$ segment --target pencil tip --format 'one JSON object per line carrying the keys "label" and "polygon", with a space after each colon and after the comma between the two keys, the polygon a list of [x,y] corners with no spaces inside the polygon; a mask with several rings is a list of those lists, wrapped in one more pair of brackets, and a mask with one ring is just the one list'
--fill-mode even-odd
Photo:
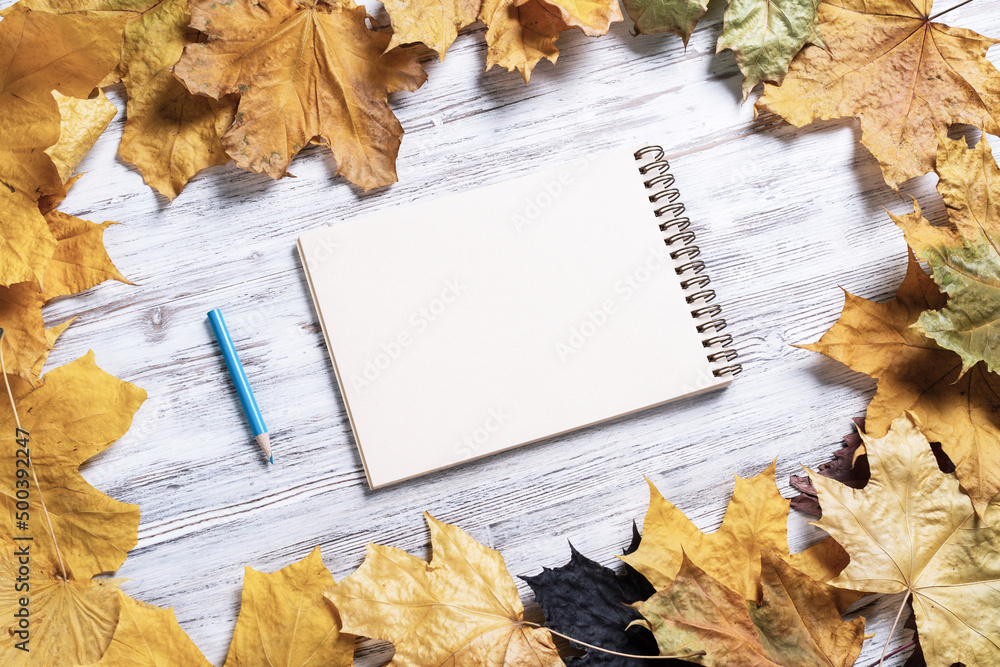
{"label": "pencil tip", "polygon": [[273,464],[273,458],[270,445],[269,434],[267,433],[262,433],[254,437],[256,440],[264,454],[269,457],[269,459]]}

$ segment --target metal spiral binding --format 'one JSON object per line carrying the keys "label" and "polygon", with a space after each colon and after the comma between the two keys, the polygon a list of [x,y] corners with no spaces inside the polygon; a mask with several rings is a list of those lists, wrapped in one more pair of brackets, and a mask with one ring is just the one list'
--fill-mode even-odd
{"label": "metal spiral binding", "polygon": [[652,191],[648,198],[654,209],[654,214],[659,220],[659,228],[664,234],[664,243],[669,247],[680,246],[670,252],[670,257],[678,263],[674,271],[683,278],[680,284],[685,293],[686,303],[698,306],[690,311],[699,334],[712,334],[701,341],[708,350],[707,359],[713,366],[712,375],[719,377],[736,375],[742,371],[742,365],[730,363],[739,355],[734,349],[725,349],[733,343],[730,334],[719,334],[727,325],[726,320],[720,317],[722,306],[710,303],[717,297],[713,289],[705,289],[710,283],[709,277],[704,274],[705,263],[696,259],[700,254],[700,249],[695,243],[695,233],[689,230],[692,221],[684,215],[686,207],[679,200],[680,194],[663,149],[659,146],[647,146],[634,153],[635,160],[644,162],[638,169],[646,189]]}

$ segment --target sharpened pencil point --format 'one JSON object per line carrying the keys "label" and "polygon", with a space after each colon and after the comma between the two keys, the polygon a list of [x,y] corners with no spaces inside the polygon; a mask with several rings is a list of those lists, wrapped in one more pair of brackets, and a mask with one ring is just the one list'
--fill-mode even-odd
{"label": "sharpened pencil point", "polygon": [[265,455],[269,458],[270,462],[273,463],[273,456],[271,452],[269,437],[269,433],[262,433],[254,437],[256,441]]}

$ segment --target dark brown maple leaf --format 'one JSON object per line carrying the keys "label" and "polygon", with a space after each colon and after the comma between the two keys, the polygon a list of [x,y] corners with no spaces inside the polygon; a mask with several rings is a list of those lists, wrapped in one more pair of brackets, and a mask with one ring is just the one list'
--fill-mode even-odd
{"label": "dark brown maple leaf", "polygon": [[[867,456],[863,454],[854,462],[856,451],[863,444],[857,430],[864,431],[864,418],[854,418],[856,429],[843,437],[845,446],[833,453],[834,459],[819,466],[817,470],[818,474],[833,479],[853,488],[862,488],[868,481],[870,474]],[[821,510],[815,489],[808,476],[793,476],[789,480],[791,486],[801,493],[791,499],[791,508],[816,517],[821,517]]]}

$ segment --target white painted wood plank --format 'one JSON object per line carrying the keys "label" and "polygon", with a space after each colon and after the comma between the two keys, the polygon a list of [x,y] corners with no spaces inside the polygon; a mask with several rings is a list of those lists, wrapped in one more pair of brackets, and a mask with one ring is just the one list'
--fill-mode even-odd
{"label": "white painted wood plank", "polygon": [[[276,182],[225,165],[198,176],[172,205],[145,187],[136,171],[114,155],[125,117],[121,90],[110,93],[121,112],[80,168],[88,172],[61,208],[83,217],[121,221],[105,235],[111,256],[137,287],[111,283],[53,305],[45,312],[51,323],[79,314],[50,360],[49,369],[95,349],[100,366],[147,389],[150,397],[128,435],[85,468],[86,478],[110,495],[142,506],[139,544],[119,573],[129,595],[174,609],[180,622],[212,662],[222,663],[237,616],[243,565],[270,572],[304,556],[317,543],[338,581],[360,564],[366,542],[388,543],[427,557],[428,538],[421,510],[461,526],[503,554],[513,574],[532,574],[567,561],[567,539],[588,556],[611,567],[646,508],[645,474],[704,531],[717,528],[733,486],[732,475],[752,476],[777,457],[779,487],[789,496],[788,475],[827,460],[873,393],[874,382],[822,357],[789,346],[814,340],[837,318],[843,301],[838,285],[869,298],[888,299],[905,273],[905,243],[881,207],[905,212],[911,193],[936,220],[944,215],[930,176],[904,186],[902,199],[885,186],[852,121],[824,122],[799,130],[769,116],[754,121],[751,103],[740,105],[740,76],[730,53],[714,54],[722,10],[716,5],[697,28],[686,51],[676,36],[630,36],[628,21],[598,40],[566,32],[558,65],[540,64],[527,87],[516,73],[484,70],[483,26],[464,31],[443,63],[424,49],[429,81],[419,92],[391,97],[406,132],[399,160],[400,184],[367,195],[337,177],[327,150],[309,147],[291,165],[296,178]],[[292,241],[309,228],[512,177],[633,139],[642,136],[667,148],[747,371],[728,389],[375,492],[368,491]],[[213,307],[223,307],[272,433],[276,465],[261,465],[204,316]],[[1000,36],[1000,2],[981,0],[948,14],[949,23]],[[859,666],[876,660],[900,599],[889,596],[863,609],[875,638],[866,644]],[[822,536],[796,514],[790,522],[792,549],[802,548]],[[380,665],[392,651],[383,643],[365,642],[357,664]],[[892,645],[910,641],[902,631]]]}

